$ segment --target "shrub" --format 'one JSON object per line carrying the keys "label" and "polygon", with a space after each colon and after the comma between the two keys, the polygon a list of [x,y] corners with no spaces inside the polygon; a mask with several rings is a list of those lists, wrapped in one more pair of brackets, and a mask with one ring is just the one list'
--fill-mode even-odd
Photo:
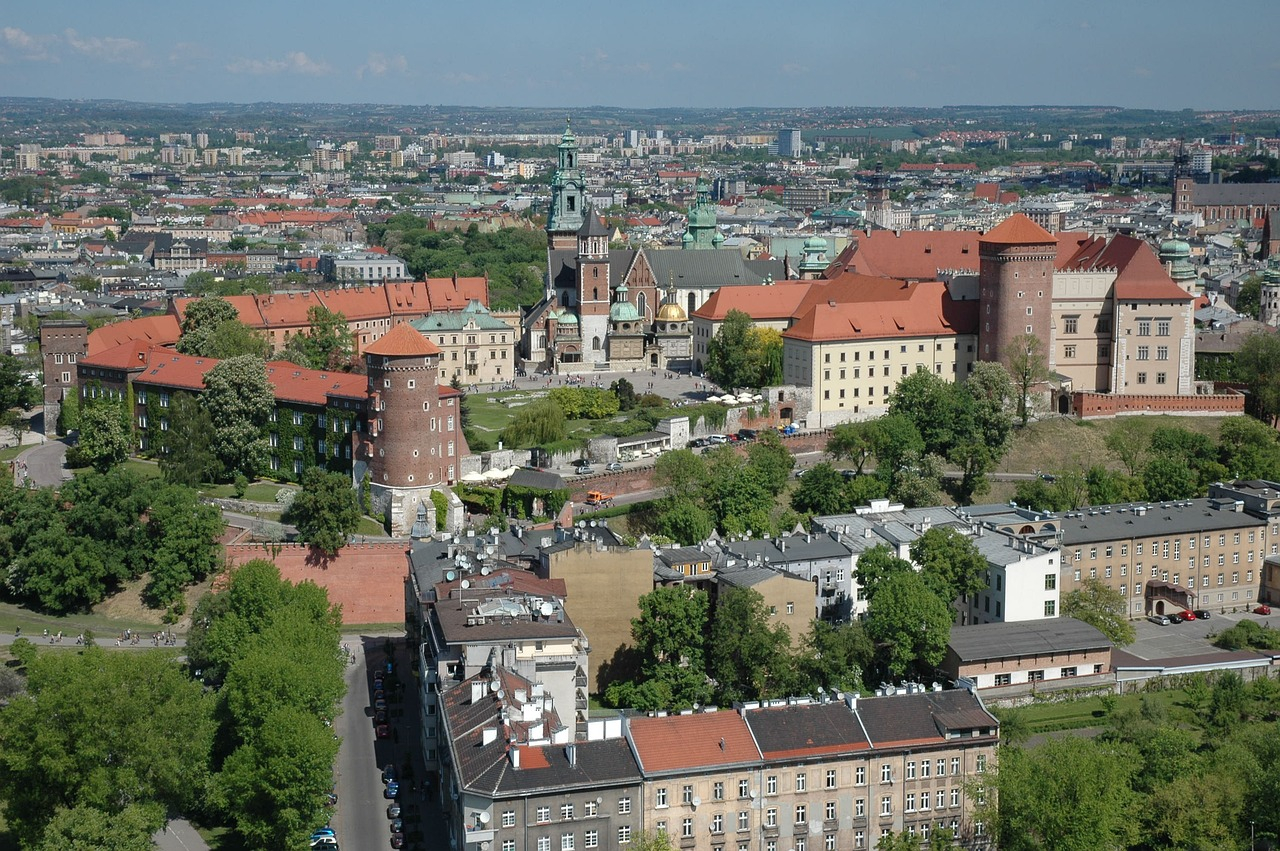
{"label": "shrub", "polygon": [[434,489],[430,494],[431,500],[435,508],[436,516],[435,523],[436,531],[444,531],[446,527],[448,510],[448,497],[442,492]]}

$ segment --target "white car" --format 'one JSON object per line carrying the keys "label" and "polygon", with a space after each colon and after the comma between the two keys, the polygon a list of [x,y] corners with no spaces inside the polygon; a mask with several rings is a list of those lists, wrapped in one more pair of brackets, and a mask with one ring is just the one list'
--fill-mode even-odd
{"label": "white car", "polygon": [[708,437],[708,441],[713,444],[724,444],[729,442],[729,438],[725,435],[721,434],[713,434]]}

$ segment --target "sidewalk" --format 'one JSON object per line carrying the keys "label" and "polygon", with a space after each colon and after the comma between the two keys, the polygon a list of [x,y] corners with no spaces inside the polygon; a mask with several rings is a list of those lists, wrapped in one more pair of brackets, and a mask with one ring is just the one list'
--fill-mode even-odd
{"label": "sidewalk", "polygon": [[189,822],[183,819],[176,819],[169,822],[167,826],[152,837],[157,847],[163,851],[209,851],[210,847],[196,831]]}

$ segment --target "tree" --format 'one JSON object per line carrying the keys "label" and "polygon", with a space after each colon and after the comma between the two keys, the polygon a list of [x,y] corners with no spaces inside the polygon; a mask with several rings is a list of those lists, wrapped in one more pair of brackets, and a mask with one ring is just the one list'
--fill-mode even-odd
{"label": "tree", "polygon": [[725,389],[752,388],[762,386],[763,352],[760,347],[763,340],[753,333],[755,323],[747,313],[736,310],[730,310],[715,335],[707,344],[706,373],[713,381]]}
{"label": "tree", "polygon": [[163,434],[164,445],[158,464],[164,479],[171,484],[179,484],[194,488],[205,482],[217,481],[221,473],[221,466],[212,448],[213,424],[210,414],[195,394],[179,391],[172,395],[169,411],[169,430]]}
{"label": "tree", "polygon": [[303,472],[300,489],[289,508],[288,517],[298,528],[299,538],[326,553],[334,554],[346,543],[349,535],[355,532],[361,515],[352,486],[347,476],[336,472],[328,472],[318,467],[310,467]]}
{"label": "tree", "polygon": [[1118,419],[1105,439],[1105,447],[1115,454],[1124,465],[1130,476],[1137,476],[1145,465],[1146,454],[1150,444],[1153,427],[1148,418],[1135,416]]}
{"label": "tree", "polygon": [[168,606],[180,598],[185,587],[195,581],[201,580],[219,568],[217,540],[225,528],[219,508],[199,502],[196,492],[186,486],[171,486],[158,490],[147,511],[148,566],[151,576],[143,592],[148,604],[154,607]]}
{"label": "tree", "polygon": [[654,531],[674,541],[691,546],[706,540],[714,530],[715,524],[712,516],[693,500],[683,497],[665,498],[660,504],[654,523]]}
{"label": "tree", "polygon": [[664,490],[664,495],[669,498],[690,498],[695,496],[707,477],[707,465],[704,459],[687,448],[663,453],[657,460],[654,468],[653,483]]}
{"label": "tree", "polygon": [[1188,468],[1182,461],[1167,457],[1154,457],[1146,466],[1143,476],[1143,483],[1149,499],[1157,501],[1182,499],[1196,496],[1198,489],[1197,479],[1193,470]]}
{"label": "tree", "polygon": [[1036,396],[1032,396],[1036,389],[1047,382],[1051,376],[1046,357],[1044,343],[1038,336],[1031,334],[1021,334],[1012,338],[1005,350],[1005,359],[1008,373],[1011,378],[1016,402],[1017,416],[1022,426],[1026,426],[1031,415],[1034,411]]}
{"label": "tree", "polygon": [[802,685],[800,691],[815,694],[820,688],[830,692],[843,691],[848,692],[863,691],[865,687],[864,674],[870,671],[875,656],[875,646],[868,636],[861,621],[837,623],[814,619],[798,660]]}
{"label": "tree", "polygon": [[309,330],[290,338],[282,353],[283,358],[306,368],[331,371],[352,369],[355,349],[354,337],[343,314],[331,311],[322,305],[312,305],[307,312]]}
{"label": "tree", "polygon": [[860,590],[867,601],[871,601],[882,583],[891,576],[899,573],[915,570],[911,563],[894,555],[886,544],[878,544],[865,552],[858,558],[855,569],[855,576]]}
{"label": "tree", "polygon": [[707,647],[707,670],[716,684],[716,700],[723,705],[730,705],[737,701],[769,699],[789,695],[795,682],[795,668],[791,652],[789,631],[785,625],[771,626],[768,608],[763,597],[752,588],[723,587],[718,598]]}
{"label": "tree", "polygon": [[275,405],[274,388],[268,380],[263,360],[250,355],[242,355],[220,362],[205,374],[205,391],[202,401],[213,423],[212,448],[226,473],[242,472],[253,478],[265,464],[268,452],[264,429]]}
{"label": "tree", "polygon": [[[110,653],[95,646],[76,653],[40,652],[28,667],[28,691],[12,700],[0,714],[0,795],[6,802],[6,818],[26,845],[34,846],[61,809],[86,807],[121,816],[130,804],[155,802],[164,807],[182,811],[202,801],[208,787],[208,770],[214,730],[213,698],[191,681],[169,653]],[[65,820],[58,819],[56,831],[65,829]]]}
{"label": "tree", "polygon": [[987,794],[983,813],[1000,848],[1010,851],[1039,851],[1050,848],[1062,851],[1094,851],[1106,848],[1127,848],[1138,839],[1139,821],[1132,815],[1139,810],[1140,798],[1132,786],[1142,761],[1130,746],[1073,737],[1050,739],[1034,749],[1004,748],[998,770],[989,774],[987,781],[997,794]]}
{"label": "tree", "polygon": [[748,464],[760,476],[763,486],[774,496],[780,493],[786,485],[795,464],[795,458],[783,443],[777,431],[770,429],[761,432],[757,440],[748,448],[747,457]]}
{"label": "tree", "polygon": [[1236,355],[1235,362],[1241,379],[1246,383],[1249,393],[1247,401],[1251,413],[1266,423],[1274,426],[1280,416],[1280,335],[1270,332],[1261,332],[1251,336],[1244,341]]}
{"label": "tree", "polygon": [[877,444],[877,420],[840,423],[832,431],[828,440],[826,450],[833,458],[853,461],[856,465],[856,471],[860,476],[866,462],[875,452]]}
{"label": "tree", "polygon": [[640,598],[640,615],[631,621],[634,646],[641,663],[641,677],[637,683],[614,683],[608,688],[607,697],[614,705],[626,705],[641,709],[684,709],[705,701],[708,694],[705,672],[705,645],[708,620],[708,599],[704,592],[677,585],[660,587]]}
{"label": "tree", "polygon": [[920,567],[921,575],[945,603],[949,603],[960,597],[972,595],[987,588],[986,574],[988,567],[986,559],[978,550],[972,539],[950,527],[931,527],[912,543],[910,549],[912,561]]}
{"label": "tree", "polygon": [[512,420],[501,432],[501,439],[508,448],[528,448],[542,446],[564,440],[567,436],[566,418],[562,409],[552,399],[543,399],[524,406],[517,410]]}
{"label": "tree", "polygon": [[620,378],[611,383],[609,390],[617,397],[621,411],[630,411],[637,407],[638,403],[638,398],[632,383],[624,378]]}
{"label": "tree", "polygon": [[27,412],[38,402],[41,396],[40,388],[24,368],[21,360],[9,354],[0,354],[0,412],[5,412],[17,407]]}
{"label": "tree", "polygon": [[1134,628],[1128,617],[1128,602],[1124,595],[1096,579],[1086,579],[1079,588],[1068,593],[1062,602],[1062,615],[1072,617],[1094,626],[1116,645],[1124,646],[1134,642],[1136,635]]}
{"label": "tree", "polygon": [[79,413],[79,439],[77,445],[78,455],[100,472],[104,472],[127,459],[132,448],[132,440],[124,407],[119,401],[106,397],[86,400]]}
{"label": "tree", "polygon": [[798,487],[791,495],[791,505],[797,511],[821,515],[836,514],[846,510],[848,505],[844,478],[841,472],[833,468],[829,463],[822,462],[805,471]]}
{"label": "tree", "polygon": [[151,836],[165,824],[165,812],[160,805],[153,803],[137,803],[126,806],[119,812],[111,812],[88,805],[58,808],[44,830],[36,851],[152,851],[155,847]]}
{"label": "tree", "polygon": [[180,337],[176,345],[177,350],[184,354],[212,357],[212,340],[215,331],[222,323],[239,320],[239,313],[232,304],[224,299],[213,297],[203,297],[188,303],[183,313]]}
{"label": "tree", "polygon": [[1234,307],[1240,315],[1253,319],[1258,319],[1261,305],[1261,295],[1262,275],[1254,274],[1246,277],[1242,280],[1235,301]]}
{"label": "tree", "polygon": [[776,385],[782,383],[783,357],[783,342],[780,331],[776,329],[756,326],[751,329],[749,339],[759,364],[759,371],[755,383],[750,386]]}
{"label": "tree", "polygon": [[1256,420],[1246,417],[1232,417],[1222,423],[1219,434],[1220,461],[1233,478],[1274,480],[1280,476],[1280,441],[1275,430]]}
{"label": "tree", "polygon": [[922,577],[911,570],[895,572],[880,582],[870,603],[865,623],[868,636],[878,644],[878,656],[885,671],[892,677],[901,678],[913,671],[924,677],[931,676],[945,655],[954,614],[950,606],[931,589]]}

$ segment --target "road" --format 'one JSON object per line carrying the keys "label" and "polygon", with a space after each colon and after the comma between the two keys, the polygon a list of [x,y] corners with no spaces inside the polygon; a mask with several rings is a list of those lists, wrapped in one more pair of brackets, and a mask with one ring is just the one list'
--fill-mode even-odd
{"label": "road", "polygon": [[66,444],[53,440],[24,451],[17,460],[25,463],[27,476],[38,487],[59,486],[65,480],[71,478],[71,473],[65,467]]}

